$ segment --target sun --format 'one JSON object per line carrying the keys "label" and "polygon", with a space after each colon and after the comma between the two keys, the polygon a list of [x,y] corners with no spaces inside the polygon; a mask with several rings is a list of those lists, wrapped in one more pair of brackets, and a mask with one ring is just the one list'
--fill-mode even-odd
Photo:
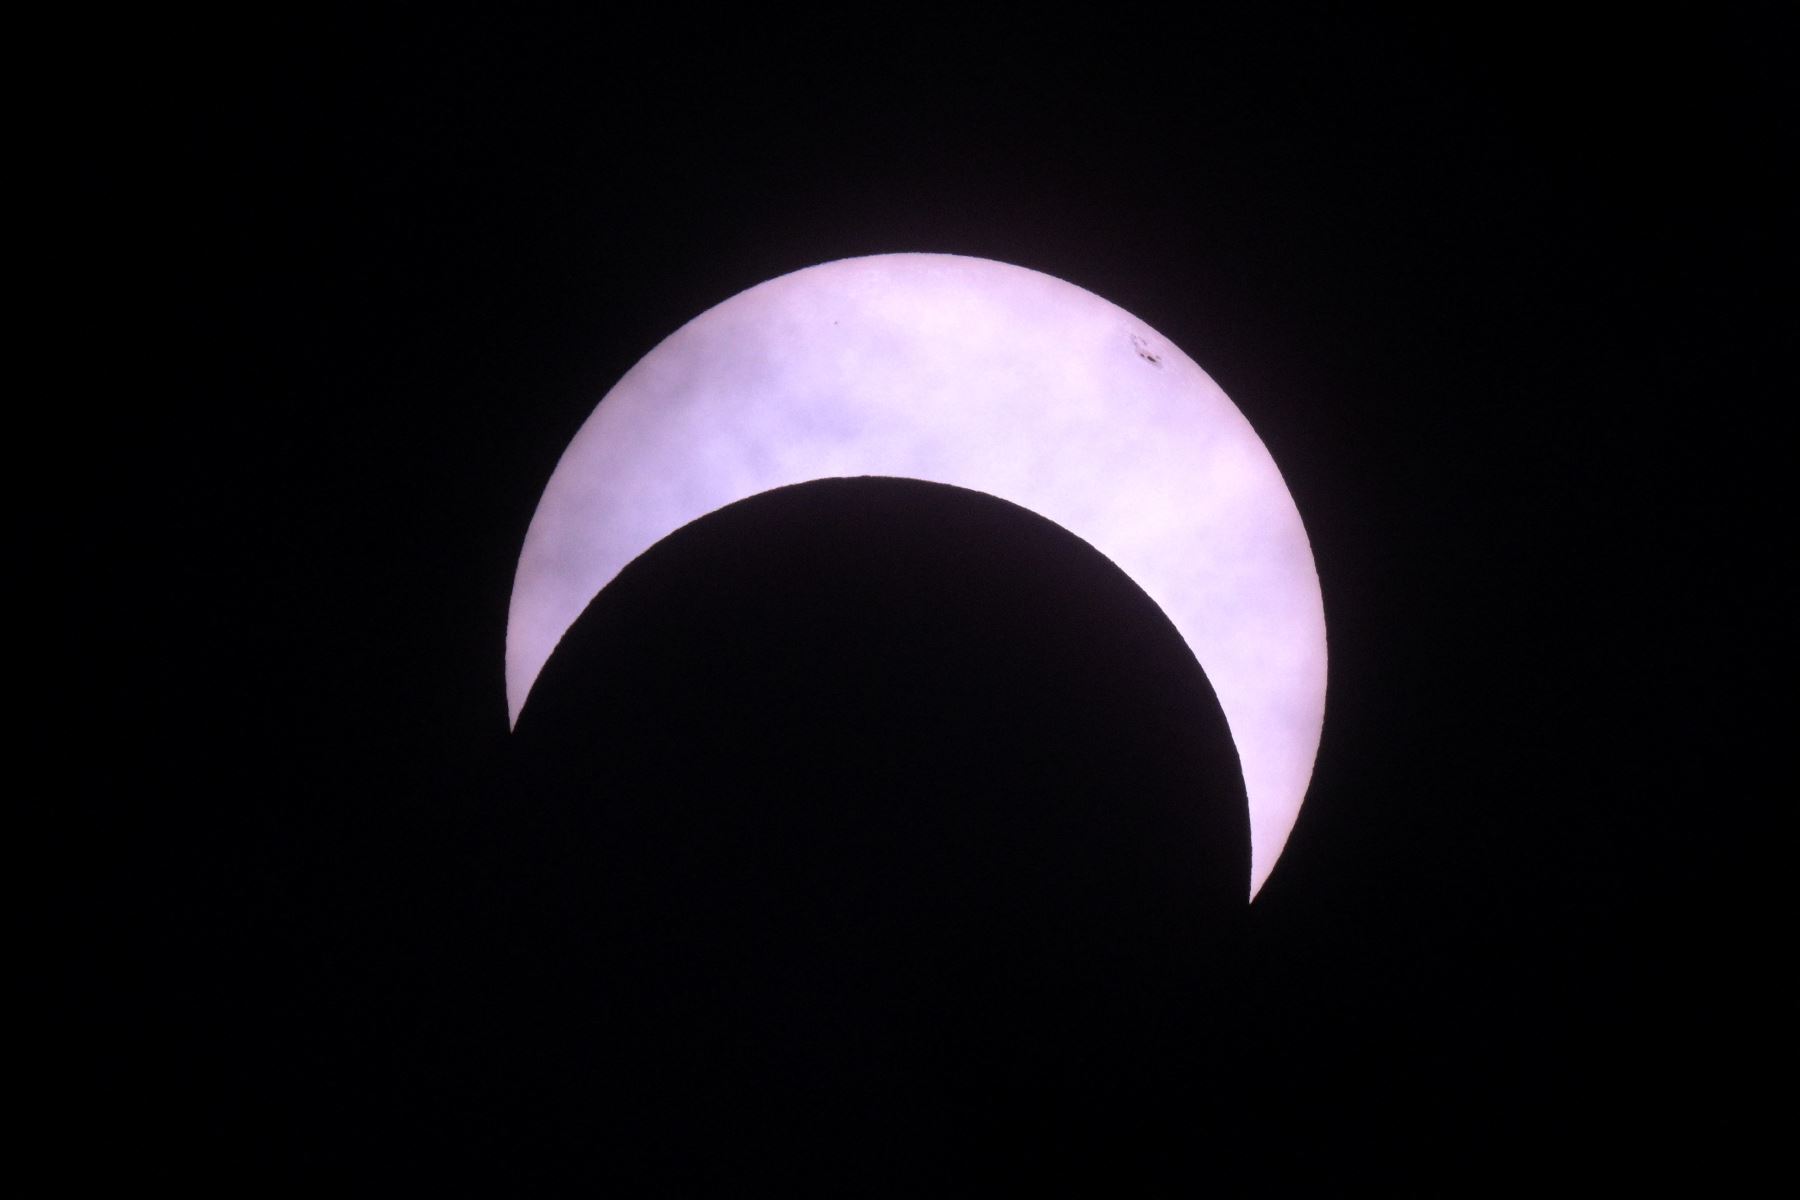
{"label": "sun", "polygon": [[651,351],[608,393],[562,455],[533,516],[518,564],[508,623],[505,665],[509,712],[515,722],[545,661],[586,606],[626,565],[675,530],[739,500],[785,486],[826,478],[879,475],[948,484],[1009,500],[1067,529],[1121,567],[1170,618],[1213,683],[1239,753],[1250,810],[1252,897],[1271,872],[1304,800],[1323,725],[1327,646],[1320,588],[1304,525],[1276,464],[1241,412],[1192,359],[1130,313],[1070,283],[1021,267],[957,255],[901,254],[840,260],[756,285],[695,318]]}

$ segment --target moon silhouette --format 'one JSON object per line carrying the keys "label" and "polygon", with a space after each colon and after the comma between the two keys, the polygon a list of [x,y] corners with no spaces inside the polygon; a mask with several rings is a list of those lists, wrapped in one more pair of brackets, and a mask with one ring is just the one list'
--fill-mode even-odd
{"label": "moon silhouette", "polygon": [[565,632],[625,565],[676,529],[734,502],[783,486],[824,478],[881,475],[949,484],[1006,499],[1060,525],[1116,563],[1170,618],[1212,683],[1239,754],[1249,810],[1252,898],[1267,879],[1297,817],[1311,777],[1323,722],[1327,653],[1321,594],[1307,533],[1279,470],[1244,416],[1196,363],[1157,332],[1113,304],[1062,280],[1021,267],[957,255],[897,254],[842,260],[804,269],[752,287],[696,317],[642,358],[603,399],[564,452],[536,509],[517,567],[507,629],[505,686],[515,725],[539,673]]}

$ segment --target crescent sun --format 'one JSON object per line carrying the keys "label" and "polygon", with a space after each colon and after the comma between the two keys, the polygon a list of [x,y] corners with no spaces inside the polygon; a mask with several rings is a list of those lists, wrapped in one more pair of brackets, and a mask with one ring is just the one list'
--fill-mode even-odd
{"label": "crescent sun", "polygon": [[759,284],[704,312],[656,346],[605,396],[560,458],[531,521],[518,564],[508,617],[505,676],[510,719],[515,725],[537,676],[565,632],[623,567],[673,531],[729,504],[778,487],[825,478],[874,475],[919,479],[984,492],[1027,508],[1082,538],[1120,567],[1168,615],[1211,681],[1237,748],[1249,807],[1252,897],[1266,881],[1296,820],[1311,777],[1323,723],[1327,655],[1322,599],[1308,537],[1280,471],[1244,416],[1196,363],[1140,320],[1089,292],[1040,272],[983,259],[935,254],[893,254],[828,262]]}

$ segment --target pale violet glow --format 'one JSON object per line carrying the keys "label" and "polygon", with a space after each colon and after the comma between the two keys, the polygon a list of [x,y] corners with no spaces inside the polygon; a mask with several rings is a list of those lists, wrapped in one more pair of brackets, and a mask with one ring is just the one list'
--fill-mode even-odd
{"label": "pale violet glow", "polygon": [[1025,507],[1087,541],[1127,573],[1168,616],[1210,678],[1238,749],[1249,804],[1252,897],[1267,879],[1298,815],[1320,740],[1326,681],[1326,640],[1319,583],[1302,520],[1274,462],[1242,414],[1196,363],[1131,314],[1069,283],[1020,267],[967,257],[903,253],[831,262],[762,283],[701,314],[653,349],[609,392],[563,453],[533,517],[517,569],[507,631],[506,686],[513,722],[553,648],[590,602],[627,564],[676,529],[730,503],[779,487],[823,478],[868,475],[905,477],[981,491]]}

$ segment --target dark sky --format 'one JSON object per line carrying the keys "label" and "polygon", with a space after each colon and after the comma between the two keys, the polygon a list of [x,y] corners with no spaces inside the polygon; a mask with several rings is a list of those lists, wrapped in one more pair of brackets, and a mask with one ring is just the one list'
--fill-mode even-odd
{"label": "dark sky", "polygon": [[[136,31],[89,66],[76,220],[93,235],[89,328],[128,330],[95,359],[107,581],[86,621],[96,632],[74,884],[50,925],[81,946],[65,1111],[97,1163],[210,1179],[488,1172],[772,1185],[792,1175],[846,1186],[1080,1173],[1154,1195],[1267,1179],[1439,1190],[1512,1181],[1713,1178],[1742,1166],[1766,1133],[1736,1093],[1768,1057],[1767,875],[1751,863],[1776,795],[1755,770],[1773,664],[1770,503],[1776,390],[1773,178],[1785,147],[1767,22],[1718,6],[1671,24],[1582,24],[1509,10],[1413,25],[1325,13],[1175,26],[1123,12],[1067,29],[976,23],[630,28],[606,18],[459,16],[409,6],[385,15],[174,23]],[[1333,658],[1324,740],[1307,806],[1272,880],[1247,914],[1214,902],[1239,839],[1210,691],[1152,605],[1052,528],[967,497],[876,485],[771,504],[665,550],[583,642],[585,658],[642,690],[565,691],[555,737],[509,738],[500,669],[511,571],[538,494],[565,444],[615,379],[681,322],[762,279],[846,255],[909,250],[978,254],[1056,274],[1137,314],[1199,361],[1251,419],[1290,484],[1317,554]],[[881,527],[886,559],[845,548],[845,512]],[[930,530],[953,527],[993,553],[946,555]]]}

